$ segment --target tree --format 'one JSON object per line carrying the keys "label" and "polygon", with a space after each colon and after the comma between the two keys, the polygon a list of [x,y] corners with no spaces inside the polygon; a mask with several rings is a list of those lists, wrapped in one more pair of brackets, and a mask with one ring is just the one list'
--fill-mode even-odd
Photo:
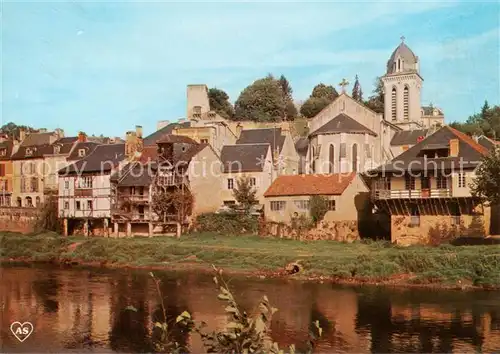
{"label": "tree", "polygon": [[281,75],[278,81],[282,91],[282,95],[284,103],[284,109],[283,116],[285,120],[294,120],[298,113],[297,109],[293,101],[293,97],[292,95],[293,91],[289,82],[284,75]]}
{"label": "tree", "polygon": [[317,195],[310,197],[310,215],[313,221],[316,223],[320,222],[328,211],[329,210],[328,199],[322,196]]}
{"label": "tree", "polygon": [[[166,228],[170,217],[173,216],[176,222],[182,225],[184,222],[187,216],[191,215],[194,203],[194,198],[190,191],[185,187],[176,187],[173,189],[168,189],[163,187],[157,186],[152,197],[151,209],[158,217],[159,222],[162,224],[164,231]],[[178,232],[178,238],[180,235]]]}
{"label": "tree", "polygon": [[362,95],[362,91],[361,86],[359,82],[358,75],[355,76],[355,82],[352,91],[352,98],[356,100],[356,101],[363,102]]}
{"label": "tree", "polygon": [[234,109],[232,105],[229,101],[229,97],[226,92],[217,88],[210,88],[208,91],[208,95],[209,99],[210,109],[218,113],[222,117],[228,119],[232,119],[234,116]]}
{"label": "tree", "polygon": [[258,204],[258,200],[256,196],[257,191],[252,182],[252,177],[244,176],[236,180],[236,188],[233,189],[233,195],[240,206],[242,206],[244,210],[248,212],[252,206]]}
{"label": "tree", "polygon": [[307,118],[311,118],[315,116],[338,97],[338,93],[333,86],[320,83],[314,87],[310,96],[302,105],[300,110],[301,114]]}
{"label": "tree", "polygon": [[488,155],[484,156],[476,171],[476,177],[470,187],[473,196],[477,197],[491,205],[500,206],[500,147],[496,146]]}
{"label": "tree", "polygon": [[0,129],[0,131],[6,134],[11,138],[15,138],[15,139],[19,138],[20,134],[20,130],[23,129],[27,132],[36,132],[37,130],[31,127],[23,125],[18,125],[12,122],[3,125]]}
{"label": "tree", "polygon": [[243,90],[235,103],[235,118],[238,120],[249,120],[261,122],[274,122],[281,121],[286,108],[286,104],[283,98],[283,93],[282,88],[278,80],[274,79],[273,75],[268,75],[267,77],[257,80]]}
{"label": "tree", "polygon": [[484,135],[491,138],[496,139],[500,138],[500,106],[496,106],[490,107],[486,100],[480,111],[480,113],[469,116],[465,122],[454,122],[449,125],[460,131],[470,135]]}
{"label": "tree", "polygon": [[379,113],[383,114],[384,112],[384,87],[382,79],[378,76],[375,80],[375,87],[372,93],[372,96],[369,97],[367,101],[363,103],[369,108],[377,113]]}

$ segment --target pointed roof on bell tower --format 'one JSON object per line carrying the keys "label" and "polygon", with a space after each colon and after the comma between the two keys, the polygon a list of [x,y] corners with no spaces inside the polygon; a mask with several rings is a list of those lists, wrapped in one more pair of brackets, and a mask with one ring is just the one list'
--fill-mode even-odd
{"label": "pointed roof on bell tower", "polygon": [[401,43],[396,48],[393,52],[387,63],[387,74],[395,74],[401,72],[418,72],[418,65],[419,59],[410,48],[406,44],[404,35],[401,38]]}

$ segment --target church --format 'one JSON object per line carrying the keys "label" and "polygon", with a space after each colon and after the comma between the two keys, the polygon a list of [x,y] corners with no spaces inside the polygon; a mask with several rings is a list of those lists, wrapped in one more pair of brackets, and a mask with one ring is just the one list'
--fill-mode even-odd
{"label": "church", "polygon": [[384,114],[378,114],[345,93],[345,80],[341,83],[342,92],[336,100],[326,107],[310,121],[307,148],[302,150],[305,173],[312,174],[364,172],[384,164],[412,146],[439,127],[444,125],[444,113],[438,108],[421,106],[421,94],[423,79],[420,73],[420,58],[407,46],[402,36],[402,41],[393,52],[387,62],[385,74],[381,77],[384,91]]}

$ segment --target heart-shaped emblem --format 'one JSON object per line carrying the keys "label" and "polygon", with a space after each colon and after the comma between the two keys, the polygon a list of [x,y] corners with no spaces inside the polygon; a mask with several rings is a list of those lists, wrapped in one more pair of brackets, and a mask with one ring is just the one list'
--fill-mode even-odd
{"label": "heart-shaped emblem", "polygon": [[30,336],[34,329],[33,325],[29,322],[25,322],[21,324],[21,323],[16,321],[11,324],[10,328],[14,336],[21,342],[25,340]]}

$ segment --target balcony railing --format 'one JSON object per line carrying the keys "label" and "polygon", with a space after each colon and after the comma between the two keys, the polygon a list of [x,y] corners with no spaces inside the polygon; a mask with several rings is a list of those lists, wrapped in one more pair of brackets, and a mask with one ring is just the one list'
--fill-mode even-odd
{"label": "balcony railing", "polygon": [[442,198],[451,197],[452,193],[451,189],[435,189],[413,190],[393,190],[377,189],[372,190],[372,197],[375,199],[414,199],[437,198]]}
{"label": "balcony railing", "polygon": [[145,194],[142,195],[138,194],[131,194],[121,193],[119,191],[117,195],[118,199],[127,199],[134,202],[147,201],[149,200],[149,196]]}
{"label": "balcony railing", "polygon": [[158,176],[157,179],[157,184],[163,186],[170,186],[179,185],[183,183],[185,181],[184,176],[174,175],[165,175],[163,176]]}

